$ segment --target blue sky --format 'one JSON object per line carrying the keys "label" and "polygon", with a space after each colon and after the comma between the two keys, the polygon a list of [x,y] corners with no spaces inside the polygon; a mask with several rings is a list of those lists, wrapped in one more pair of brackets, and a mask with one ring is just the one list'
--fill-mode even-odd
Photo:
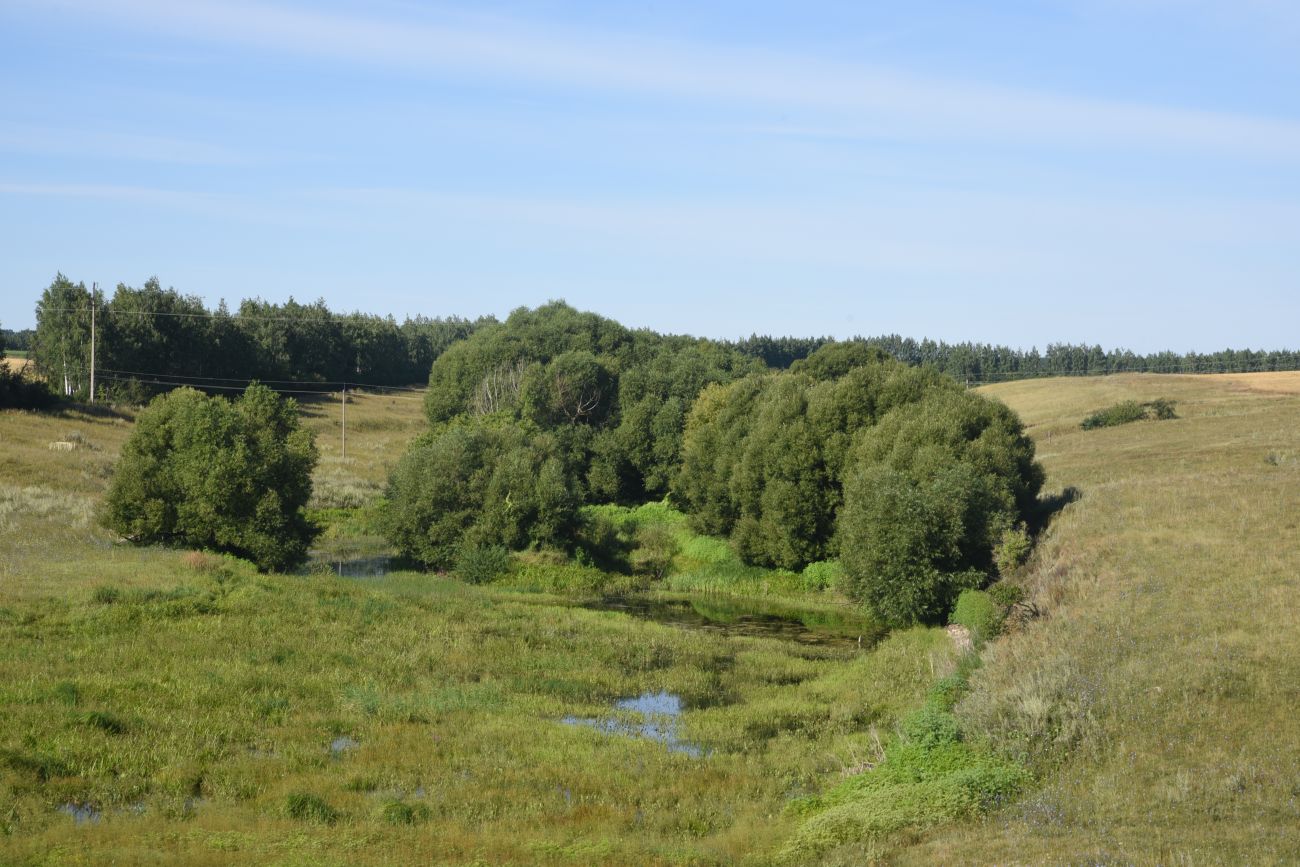
{"label": "blue sky", "polygon": [[429,315],[497,313],[559,297],[637,326],[709,335],[887,333],[1041,346],[1052,341],[1087,341],[1142,350],[1296,346],[1300,299],[1300,6],[1279,0],[1042,0],[1038,2],[570,3],[552,2],[406,3],[0,0],[0,323],[30,327],[35,299],[58,270],[77,280],[138,285],[150,276],[207,300],[323,298],[336,310]]}

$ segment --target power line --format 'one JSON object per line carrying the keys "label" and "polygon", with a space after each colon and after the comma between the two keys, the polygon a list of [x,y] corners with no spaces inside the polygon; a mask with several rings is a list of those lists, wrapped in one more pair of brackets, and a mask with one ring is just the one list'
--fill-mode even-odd
{"label": "power line", "polygon": [[[370,319],[385,322],[392,321],[395,325],[397,320],[390,317],[358,312],[350,313],[331,313],[329,318],[308,319],[295,316],[269,316],[235,313],[187,312],[112,309],[108,301],[105,305],[107,311],[116,317],[142,317],[149,316],[183,318],[218,319],[230,321],[258,321],[287,322],[299,324],[332,324],[343,322]],[[58,307],[40,307],[39,312],[52,312],[71,313],[86,312],[80,308]],[[474,320],[460,318],[444,319],[435,317],[423,319],[429,322],[462,322],[474,324]],[[407,316],[403,319],[403,324],[420,322],[422,318]]]}
{"label": "power line", "polygon": [[[360,387],[368,390],[399,391],[422,393],[425,389],[418,386],[397,386],[367,383],[349,379],[336,381],[318,380],[273,380],[260,378],[214,377],[176,373],[137,371],[95,367],[97,373],[117,374],[122,377],[138,377],[165,378],[171,380],[191,380],[181,384],[200,385],[207,383],[217,383],[246,384],[257,382],[266,385],[305,386],[322,386],[318,391],[325,393],[335,391],[328,386],[347,387]],[[87,372],[90,367],[75,365],[68,368],[80,372]]]}

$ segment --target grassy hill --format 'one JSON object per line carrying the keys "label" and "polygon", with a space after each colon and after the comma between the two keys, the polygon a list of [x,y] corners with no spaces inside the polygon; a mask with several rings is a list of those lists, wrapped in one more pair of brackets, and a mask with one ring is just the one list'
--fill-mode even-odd
{"label": "grassy hill", "polygon": [[[1058,516],[1025,577],[1044,616],[988,650],[973,693],[958,709],[968,729],[1032,763],[1043,783],[1017,805],[982,822],[933,831],[897,856],[898,863],[1177,863],[1300,863],[1300,438],[1300,373],[1210,376],[1118,376],[1104,379],[1024,381],[988,387],[984,392],[1007,403],[1025,418],[1049,474],[1049,488],[1076,487],[1081,497]],[[1082,432],[1078,423],[1090,411],[1126,400],[1146,401],[1159,397],[1175,399],[1180,419]]]}

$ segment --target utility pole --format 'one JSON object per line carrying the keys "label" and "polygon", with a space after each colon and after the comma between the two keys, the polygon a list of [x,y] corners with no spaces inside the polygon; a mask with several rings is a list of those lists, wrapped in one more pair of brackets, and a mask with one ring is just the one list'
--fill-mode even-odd
{"label": "utility pole", "polygon": [[343,382],[342,395],[342,458],[346,460],[346,417],[347,395],[347,385]]}
{"label": "utility pole", "polygon": [[89,376],[90,384],[90,403],[94,405],[95,399],[95,358],[96,342],[95,311],[97,292],[97,282],[92,284],[91,311],[90,375]]}

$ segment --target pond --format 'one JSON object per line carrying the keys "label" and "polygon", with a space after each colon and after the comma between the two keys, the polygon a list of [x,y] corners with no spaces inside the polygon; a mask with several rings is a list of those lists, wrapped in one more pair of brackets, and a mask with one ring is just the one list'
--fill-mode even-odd
{"label": "pond", "polygon": [[378,578],[386,575],[395,568],[394,558],[385,555],[379,556],[344,558],[337,558],[314,554],[311,563],[318,568],[326,568],[339,577],[356,578]]}
{"label": "pond", "polygon": [[668,598],[636,597],[611,597],[583,604],[588,609],[615,612],[680,627],[708,631],[723,635],[772,638],[819,646],[849,649],[867,649],[882,637],[886,631],[878,624],[849,609],[843,612],[803,609],[782,605],[770,605],[744,600],[722,600],[715,598]]}
{"label": "pond", "polygon": [[706,753],[701,747],[682,740],[679,735],[679,719],[684,706],[680,697],[668,692],[646,693],[634,698],[621,699],[614,703],[612,716],[599,718],[583,718],[570,715],[562,718],[561,722],[568,725],[589,727],[608,734],[639,737],[661,743],[671,752],[679,753],[695,758],[703,757]]}

